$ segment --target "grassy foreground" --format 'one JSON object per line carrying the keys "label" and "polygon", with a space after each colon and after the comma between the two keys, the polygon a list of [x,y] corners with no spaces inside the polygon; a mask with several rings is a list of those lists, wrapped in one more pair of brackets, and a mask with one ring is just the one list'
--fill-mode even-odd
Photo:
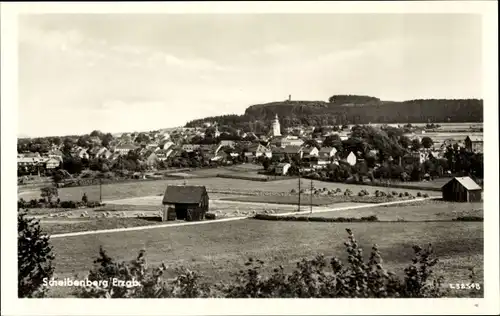
{"label": "grassy foreground", "polygon": [[[358,241],[367,254],[374,243],[378,245],[385,262],[386,268],[399,271],[409,263],[413,253],[412,248],[413,244],[424,245],[431,242],[440,261],[436,271],[445,277],[445,284],[468,281],[469,267],[475,266],[478,279],[482,284],[483,274],[483,224],[475,222],[432,222],[426,223],[412,222],[390,223],[326,223],[276,222],[247,219],[239,221],[204,225],[152,229],[147,230],[51,239],[56,256],[55,265],[56,278],[76,275],[83,277],[92,266],[92,261],[98,254],[99,246],[102,245],[112,257],[118,260],[129,260],[134,258],[141,249],[146,250],[148,263],[156,265],[163,262],[169,267],[168,271],[173,275],[173,269],[180,266],[185,266],[202,273],[207,281],[227,280],[232,274],[243,268],[247,258],[251,257],[265,261],[270,268],[282,265],[287,269],[292,268],[299,259],[306,257],[312,257],[319,253],[339,256],[341,260],[346,260],[343,245],[346,228],[350,228],[356,233]],[[70,295],[68,289],[59,288],[51,292],[50,296],[61,297]],[[469,290],[453,293],[458,296],[469,296],[476,295]]]}

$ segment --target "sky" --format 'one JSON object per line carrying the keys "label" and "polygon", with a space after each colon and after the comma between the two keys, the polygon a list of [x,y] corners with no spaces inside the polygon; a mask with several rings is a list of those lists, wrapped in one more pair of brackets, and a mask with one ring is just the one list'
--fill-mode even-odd
{"label": "sky", "polygon": [[421,98],[482,98],[481,16],[452,14],[224,14],[46,14],[21,16],[19,22],[18,135],[34,137],[91,133],[95,129],[110,133],[121,132],[145,131],[184,125],[188,120],[224,114],[241,114],[252,104],[285,100],[290,93],[292,100],[326,100],[333,94],[363,94],[394,101]]}

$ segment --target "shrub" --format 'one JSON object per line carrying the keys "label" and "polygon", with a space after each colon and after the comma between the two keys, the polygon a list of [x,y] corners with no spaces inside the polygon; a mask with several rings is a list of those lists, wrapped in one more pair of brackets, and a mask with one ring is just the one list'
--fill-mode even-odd
{"label": "shrub", "polygon": [[60,204],[62,209],[63,208],[76,208],[78,207],[77,203],[76,203],[73,201],[62,201]]}
{"label": "shrub", "polygon": [[399,197],[403,197],[405,195],[403,193],[399,193]]}
{"label": "shrub", "polygon": [[481,222],[484,221],[484,218],[479,216],[460,216],[456,218],[455,217],[454,221],[477,221]]}
{"label": "shrub", "polygon": [[358,194],[358,196],[361,196],[359,197],[365,196],[365,193],[362,191],[361,190]]}
{"label": "shrub", "polygon": [[49,243],[49,237],[42,233],[38,220],[31,218],[27,218],[25,212],[19,210],[18,215],[18,297],[23,298],[44,297],[46,293],[46,288],[42,287],[44,278],[51,279],[54,269],[52,265],[52,261],[55,257],[52,253],[52,248]]}
{"label": "shrub", "polygon": [[[86,205],[87,207],[92,208],[103,206],[104,205],[97,201],[89,201],[91,202],[87,202]],[[76,202],[75,201],[75,205],[77,205],[78,206]]]}
{"label": "shrub", "polygon": [[417,192],[417,195],[415,196],[420,197],[422,196],[421,192]]}
{"label": "shrub", "polygon": [[423,196],[424,198],[428,198],[430,196],[426,193],[424,193]]}
{"label": "shrub", "polygon": [[40,189],[41,191],[41,197],[45,199],[44,200],[50,203],[52,198],[58,196],[58,191],[57,187],[53,186],[48,186]]}
{"label": "shrub", "polygon": [[86,194],[84,193],[82,197],[82,203],[87,204],[88,202],[88,198]]}
{"label": "shrub", "polygon": [[279,216],[264,214],[256,214],[253,218],[260,220],[283,221],[289,221],[312,222],[371,222],[378,221],[378,218],[374,215],[366,217],[356,218],[352,217],[348,218],[342,217],[333,218],[327,217],[319,217],[297,216]]}
{"label": "shrub", "polygon": [[442,277],[434,277],[433,268],[438,261],[433,256],[432,247],[424,249],[418,246],[413,246],[414,254],[412,262],[404,271],[404,277],[400,278],[394,273],[384,269],[381,256],[377,245],[373,246],[367,261],[362,250],[350,229],[346,229],[348,234],[348,240],[344,243],[348,258],[346,264],[334,256],[329,261],[324,255],[320,254],[311,259],[303,259],[297,263],[295,269],[289,273],[285,273],[283,266],[275,267],[270,274],[266,275],[262,272],[266,267],[263,261],[249,258],[245,264],[246,268],[239,271],[233,280],[227,283],[209,284],[201,283],[201,275],[183,268],[176,269],[177,277],[168,281],[163,278],[167,268],[163,263],[159,267],[147,268],[145,258],[145,252],[141,251],[136,259],[129,262],[117,263],[101,249],[99,258],[94,261],[95,266],[89,273],[89,280],[108,280],[114,278],[125,280],[136,279],[141,285],[137,287],[126,288],[122,287],[89,287],[77,288],[76,297],[141,298],[165,298],[174,297],[181,298],[212,297],[237,298],[416,298],[442,297],[446,292],[442,285]]}
{"label": "shrub", "polygon": [[409,192],[405,191],[404,194],[405,198],[406,197],[410,196]]}
{"label": "shrub", "polygon": [[292,194],[296,194],[298,192],[294,189],[293,189],[289,192]]}
{"label": "shrub", "polygon": [[212,213],[206,213],[205,215],[205,219],[213,220],[216,219],[216,214]]}
{"label": "shrub", "polygon": [[18,201],[18,209],[23,209],[28,207],[28,203],[22,198],[21,197]]}
{"label": "shrub", "polygon": [[394,191],[392,191],[392,195],[395,196],[399,195],[398,194],[398,192]]}

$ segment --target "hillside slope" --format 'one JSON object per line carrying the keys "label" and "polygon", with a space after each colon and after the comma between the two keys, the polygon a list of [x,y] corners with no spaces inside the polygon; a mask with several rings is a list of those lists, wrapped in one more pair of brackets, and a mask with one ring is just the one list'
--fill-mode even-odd
{"label": "hillside slope", "polygon": [[436,122],[483,122],[483,101],[478,99],[444,99],[412,100],[400,102],[390,101],[382,101],[375,97],[342,95],[335,95],[330,98],[329,102],[321,101],[290,101],[274,102],[249,106],[243,115],[229,115],[205,118],[188,122],[185,126],[197,126],[205,122],[216,122],[221,126],[227,125],[236,128],[243,128],[258,132],[260,125],[269,123],[277,113],[284,128],[301,124],[308,125],[359,124],[373,123]]}

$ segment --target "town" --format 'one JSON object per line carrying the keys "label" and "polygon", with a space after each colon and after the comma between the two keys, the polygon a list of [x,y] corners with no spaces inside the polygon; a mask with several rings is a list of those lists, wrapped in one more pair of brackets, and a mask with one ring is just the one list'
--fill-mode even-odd
{"label": "town", "polygon": [[181,128],[160,131],[125,133],[118,135],[104,134],[99,131],[94,131],[88,135],[65,137],[54,137],[34,139],[20,139],[18,146],[18,168],[19,184],[30,183],[29,179],[53,177],[62,185],[74,183],[76,179],[101,176],[112,178],[118,174],[124,177],[143,179],[160,175],[161,170],[188,168],[209,168],[247,163],[256,163],[263,166],[262,174],[270,176],[299,175],[337,182],[379,180],[420,181],[452,174],[472,176],[479,181],[483,177],[482,164],[483,141],[481,124],[464,124],[461,130],[455,131],[460,124],[439,126],[434,124],[407,124],[322,126],[318,127],[303,126],[288,128],[282,132],[278,116],[271,123],[269,134],[263,135],[237,130],[232,133],[225,131],[230,127],[207,123],[198,128]]}

